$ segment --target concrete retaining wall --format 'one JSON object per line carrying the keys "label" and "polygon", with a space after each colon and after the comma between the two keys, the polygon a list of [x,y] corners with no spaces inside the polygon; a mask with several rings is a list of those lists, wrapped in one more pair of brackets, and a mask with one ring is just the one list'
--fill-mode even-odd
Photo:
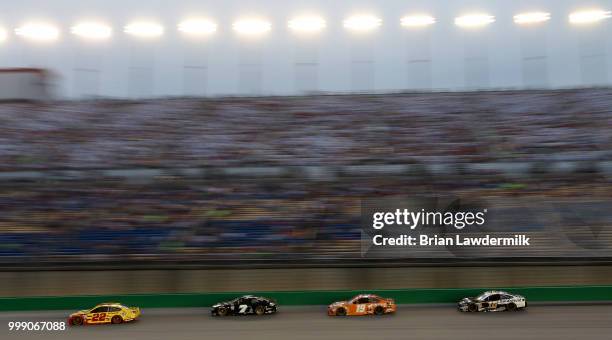
{"label": "concrete retaining wall", "polygon": [[123,294],[172,294],[176,293],[270,291],[352,290],[384,289],[445,288],[500,287],[553,286],[597,286],[612,285],[612,266],[513,266],[487,267],[405,267],[383,268],[307,268],[285,269],[232,269],[186,270],[88,271],[0,272],[0,296],[11,297],[36,296],[96,295]]}

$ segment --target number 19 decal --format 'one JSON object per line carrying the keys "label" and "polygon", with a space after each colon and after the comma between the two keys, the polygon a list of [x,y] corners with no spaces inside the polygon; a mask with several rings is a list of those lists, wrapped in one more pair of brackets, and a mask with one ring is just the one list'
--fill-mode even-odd
{"label": "number 19 decal", "polygon": [[366,305],[364,304],[358,304],[356,309],[356,313],[364,313],[365,311]]}

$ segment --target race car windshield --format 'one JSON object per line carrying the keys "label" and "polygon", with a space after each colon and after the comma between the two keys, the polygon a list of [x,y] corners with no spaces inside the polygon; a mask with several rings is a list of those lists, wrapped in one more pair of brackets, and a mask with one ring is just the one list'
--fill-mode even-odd
{"label": "race car windshield", "polygon": [[489,294],[488,293],[484,293],[476,297],[476,300],[482,301],[483,300],[489,296]]}

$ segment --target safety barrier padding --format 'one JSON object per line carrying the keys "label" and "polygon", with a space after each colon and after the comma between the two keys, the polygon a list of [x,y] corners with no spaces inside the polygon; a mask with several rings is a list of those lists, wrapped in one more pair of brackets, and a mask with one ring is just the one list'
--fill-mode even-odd
{"label": "safety barrier padding", "polygon": [[485,290],[503,290],[524,296],[531,302],[585,302],[612,301],[612,286],[554,286],[550,287],[513,287],[509,288],[499,287],[443,289],[407,289],[356,291],[346,290],[320,291],[284,291],[250,292],[199,293],[177,294],[148,294],[126,295],[26,297],[0,297],[0,311],[64,310],[77,310],[91,307],[99,303],[115,301],[131,306],[137,306],[143,308],[169,308],[208,307],[217,302],[228,300],[241,295],[250,294],[264,296],[275,299],[281,306],[318,305],[326,305],[334,301],[346,300],[360,293],[371,293],[395,299],[397,304],[453,303],[467,296],[474,296]]}

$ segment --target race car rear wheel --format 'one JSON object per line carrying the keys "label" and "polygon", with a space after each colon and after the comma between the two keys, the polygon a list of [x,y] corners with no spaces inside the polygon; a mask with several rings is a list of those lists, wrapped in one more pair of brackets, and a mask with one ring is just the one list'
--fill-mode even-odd
{"label": "race car rear wheel", "polygon": [[264,306],[260,305],[259,305],[255,307],[254,311],[256,315],[260,316],[265,314],[265,310]]}
{"label": "race car rear wheel", "polygon": [[377,315],[383,315],[384,313],[384,308],[381,306],[377,306],[374,310],[374,314]]}
{"label": "race car rear wheel", "polygon": [[219,307],[217,310],[217,315],[222,316],[227,316],[228,314],[228,309],[224,307]]}
{"label": "race car rear wheel", "polygon": [[471,312],[477,312],[478,310],[478,308],[476,304],[470,304],[468,307],[468,311]]}
{"label": "race car rear wheel", "polygon": [[117,315],[116,315],[111,318],[111,323],[114,324],[119,324],[123,322],[123,320],[121,316]]}
{"label": "race car rear wheel", "polygon": [[75,326],[79,326],[83,324],[83,318],[79,316],[71,319],[71,324]]}
{"label": "race car rear wheel", "polygon": [[346,316],[347,313],[345,308],[341,307],[336,310],[336,316]]}
{"label": "race car rear wheel", "polygon": [[506,308],[508,310],[506,311],[510,311],[512,312],[517,310],[517,308],[516,304],[512,303],[511,303],[509,304],[508,304]]}

